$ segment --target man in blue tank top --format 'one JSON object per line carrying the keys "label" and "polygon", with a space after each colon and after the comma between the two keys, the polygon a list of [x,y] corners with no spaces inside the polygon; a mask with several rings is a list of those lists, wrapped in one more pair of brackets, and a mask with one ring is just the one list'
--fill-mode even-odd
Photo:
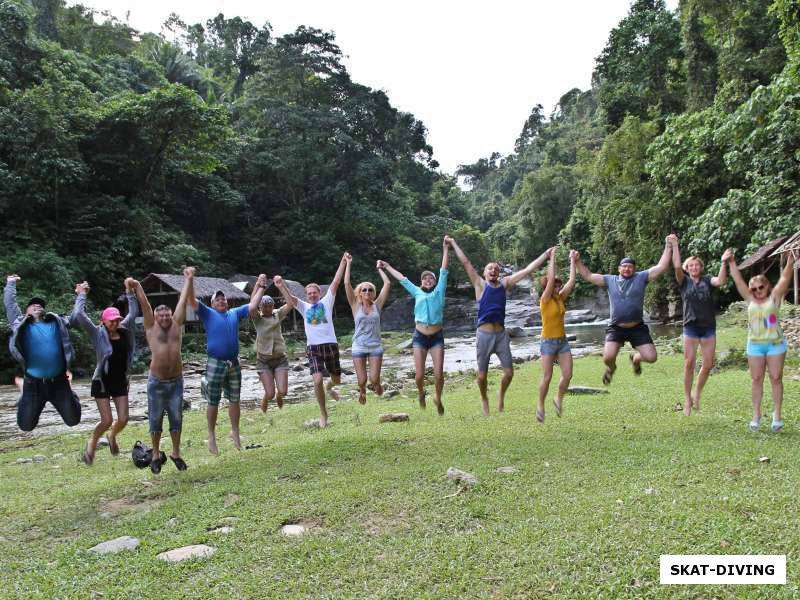
{"label": "man in blue tank top", "polygon": [[500,277],[500,265],[494,261],[485,265],[483,278],[480,276],[458,244],[452,237],[446,236],[446,240],[454,250],[473,285],[478,306],[478,317],[476,337],[477,371],[477,382],[481,397],[483,415],[489,416],[489,405],[487,393],[487,378],[489,361],[492,354],[496,354],[503,369],[503,375],[498,392],[498,411],[504,411],[504,395],[513,378],[513,365],[510,347],[510,339],[504,326],[507,291],[522,279],[540,268],[548,259],[549,249],[523,269],[503,278]]}

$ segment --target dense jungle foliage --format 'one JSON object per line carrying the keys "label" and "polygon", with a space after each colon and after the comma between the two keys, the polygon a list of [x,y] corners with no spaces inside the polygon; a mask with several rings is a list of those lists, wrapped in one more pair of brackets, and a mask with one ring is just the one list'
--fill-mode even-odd
{"label": "dense jungle foliage", "polygon": [[[0,269],[22,275],[21,294],[42,293],[63,309],[71,302],[74,281],[90,280],[95,307],[118,295],[124,276],[176,271],[186,263],[196,264],[202,274],[278,272],[297,280],[328,280],[344,248],[358,257],[384,257],[410,273],[438,265],[442,232],[452,232],[477,263],[491,256],[507,262],[525,263],[557,240],[580,250],[595,270],[613,270],[620,255],[633,254],[644,264],[658,259],[666,233],[679,232],[684,247],[715,261],[729,244],[739,249],[740,258],[766,240],[800,229],[800,4],[799,0],[682,0],[675,14],[660,0],[635,0],[596,60],[591,89],[566,91],[549,117],[536,103],[508,157],[494,153],[449,175],[440,173],[422,121],[393,107],[385,94],[352,81],[332,33],[304,26],[277,38],[269,26],[219,14],[204,23],[188,24],[172,14],[159,33],[139,32],[115,18],[57,0],[3,0],[0,13]],[[370,260],[354,262],[356,277],[373,273]],[[455,182],[459,175],[472,188],[464,192]]]}

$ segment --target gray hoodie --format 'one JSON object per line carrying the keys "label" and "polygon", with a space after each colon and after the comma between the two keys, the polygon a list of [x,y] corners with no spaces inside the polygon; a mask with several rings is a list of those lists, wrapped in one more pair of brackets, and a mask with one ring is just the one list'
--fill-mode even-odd
{"label": "gray hoodie", "polygon": [[[17,303],[16,281],[7,281],[4,291],[4,301],[7,318],[11,326],[12,331],[9,342],[10,353],[20,364],[25,371],[26,365],[21,343],[21,334],[28,325],[34,321],[34,317],[23,313]],[[76,324],[76,314],[83,311],[86,298],[84,294],[77,297],[72,313],[67,317],[48,312],[43,317],[44,321],[56,321],[58,325],[65,362],[65,369],[69,369],[75,355],[70,339],[68,328]]]}
{"label": "gray hoodie", "polygon": [[[113,350],[108,331],[102,323],[95,325],[85,312],[85,305],[86,293],[80,293],[77,298],[83,298],[80,309],[75,316],[75,320],[88,334],[92,345],[96,352],[97,365],[91,380],[100,380],[108,371],[108,360]],[[139,305],[134,293],[127,292],[126,296],[128,304],[128,314],[121,322],[119,328],[124,331],[128,347],[127,364],[128,371],[131,366],[135,349],[135,333],[133,325],[139,313]]]}

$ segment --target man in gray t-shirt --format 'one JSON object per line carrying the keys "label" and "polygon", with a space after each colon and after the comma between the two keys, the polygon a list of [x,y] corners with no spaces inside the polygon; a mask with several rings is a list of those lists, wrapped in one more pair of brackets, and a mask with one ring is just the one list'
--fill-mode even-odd
{"label": "man in gray t-shirt", "polygon": [[577,270],[584,279],[598,286],[607,288],[610,305],[610,319],[606,333],[603,357],[606,368],[603,378],[603,384],[609,385],[616,369],[616,358],[623,345],[628,341],[634,348],[634,352],[629,355],[636,375],[641,375],[641,361],[652,363],[657,360],[657,352],[648,328],[643,319],[643,311],[644,295],[647,284],[664,273],[669,268],[673,245],[677,244],[677,237],[671,233],[666,239],[663,253],[658,263],[647,270],[636,271],[635,261],[628,257],[621,259],[618,268],[618,275],[591,273],[578,257]]}

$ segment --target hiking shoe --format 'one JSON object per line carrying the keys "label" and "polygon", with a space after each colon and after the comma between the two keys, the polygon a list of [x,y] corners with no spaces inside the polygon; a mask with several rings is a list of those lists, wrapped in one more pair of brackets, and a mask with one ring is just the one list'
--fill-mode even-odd
{"label": "hiking shoe", "polygon": [[782,430],[784,425],[784,424],[783,420],[779,420],[773,419],[771,426],[772,432],[776,433]]}
{"label": "hiking shoe", "polygon": [[749,430],[752,432],[758,432],[760,425],[760,420],[752,420],[749,424]]}

